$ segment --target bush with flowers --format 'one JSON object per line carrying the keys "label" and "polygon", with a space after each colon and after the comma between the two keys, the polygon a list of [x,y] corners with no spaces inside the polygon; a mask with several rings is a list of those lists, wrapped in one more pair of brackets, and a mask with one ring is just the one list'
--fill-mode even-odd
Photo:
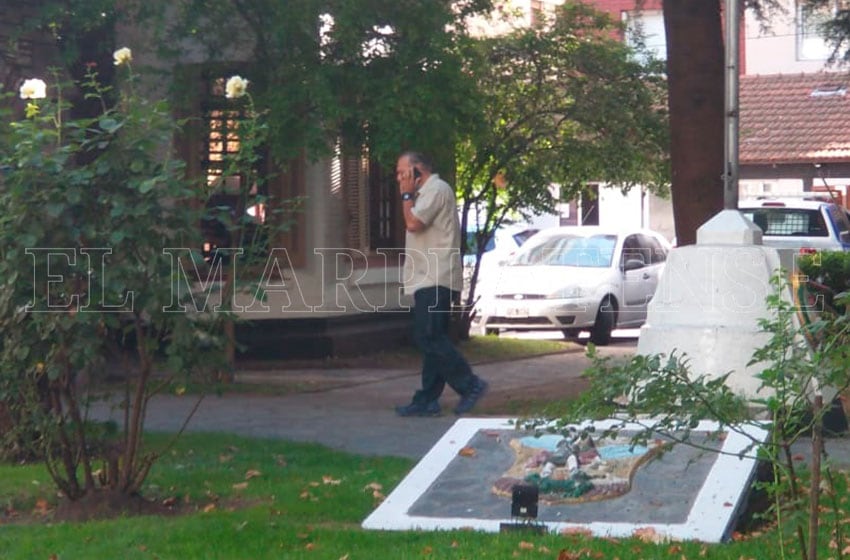
{"label": "bush with flowers", "polygon": [[[133,72],[131,49],[123,48],[113,53],[120,77],[115,90],[99,83],[93,70],[82,84],[62,84],[56,79],[26,79],[17,94],[26,102],[25,117],[17,121],[3,115],[8,124],[0,134],[0,202],[4,211],[0,215],[0,328],[4,334],[0,344],[0,423],[5,423],[0,449],[22,456],[42,458],[64,498],[72,502],[94,496],[119,505],[137,496],[146,475],[161,452],[141,449],[147,403],[153,394],[223,367],[227,343],[222,326],[233,318],[192,304],[193,273],[202,274],[203,259],[199,255],[202,190],[185,179],[184,163],[172,156],[171,144],[182,123],[173,120],[168,103],[137,94],[139,76]],[[123,421],[117,424],[89,422],[87,412],[95,396],[87,390],[93,377],[113,374],[125,382],[120,398],[110,397],[110,403],[120,406]],[[67,90],[78,86],[87,98],[101,101],[101,114],[90,118],[68,119]],[[244,97],[248,83],[240,78],[227,86],[229,95]],[[248,152],[231,162],[232,166],[251,165]],[[256,119],[245,125],[255,135],[263,129]],[[228,225],[238,234],[239,223]]]}

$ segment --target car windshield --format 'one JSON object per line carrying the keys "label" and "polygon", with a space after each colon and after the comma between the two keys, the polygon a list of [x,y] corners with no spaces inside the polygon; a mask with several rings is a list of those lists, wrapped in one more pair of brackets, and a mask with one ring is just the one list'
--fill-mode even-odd
{"label": "car windshield", "polygon": [[617,240],[617,235],[601,234],[586,236],[573,234],[564,234],[550,237],[532,246],[525,245],[510,262],[509,266],[565,266],[595,268],[605,268],[611,265]]}
{"label": "car windshield", "polygon": [[763,230],[765,236],[790,236],[827,237],[829,233],[821,213],[816,209],[801,209],[777,207],[765,207],[756,209],[741,209],[742,214],[752,221]]}

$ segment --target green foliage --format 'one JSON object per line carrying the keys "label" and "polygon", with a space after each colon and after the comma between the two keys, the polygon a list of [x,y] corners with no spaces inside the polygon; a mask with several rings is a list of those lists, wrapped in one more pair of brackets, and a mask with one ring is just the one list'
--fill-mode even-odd
{"label": "green foliage", "polygon": [[821,251],[816,253],[797,256],[797,266],[801,273],[806,276],[809,282],[815,282],[824,286],[828,289],[825,303],[831,306],[834,302],[834,296],[850,290],[850,252],[838,251]]}
{"label": "green foliage", "polygon": [[[634,53],[617,38],[618,26],[608,17],[583,4],[569,2],[558,8],[553,21],[500,36],[471,40],[462,45],[468,72],[475,81],[481,107],[474,126],[463,131],[457,154],[457,190],[463,201],[463,219],[477,221],[477,231],[483,232],[476,253],[481,255],[488,237],[507,217],[553,211],[557,201],[551,190],[553,185],[560,185],[560,200],[572,200],[591,182],[611,183],[625,189],[638,184],[661,189],[668,181],[666,102],[663,79],[635,59]],[[474,289],[469,292],[467,304],[474,303]]]}
{"label": "green foliage", "polygon": [[269,111],[269,140],[274,156],[283,162],[303,149],[311,159],[330,154],[339,138],[345,151],[358,155],[365,146],[371,157],[390,167],[403,147],[451,148],[459,126],[468,121],[470,112],[476,111],[471,83],[461,71],[461,61],[452,48],[463,28],[462,15],[489,7],[489,0],[470,0],[460,3],[443,0],[428,2],[385,0],[267,0],[210,2],[194,0],[182,3],[177,16],[163,21],[157,32],[159,37],[191,37],[205,47],[208,61],[252,61],[245,74],[254,82],[256,104]]}
{"label": "green foliage", "polygon": [[[0,327],[4,334],[0,351],[0,399],[7,407],[15,428],[2,436],[45,459],[49,472],[66,497],[75,500],[101,486],[129,494],[137,492],[155,457],[138,453],[147,400],[159,385],[153,378],[155,359],[164,358],[172,375],[191,375],[220,365],[225,338],[220,333],[221,318],[168,311],[181,296],[177,263],[166,251],[179,250],[191,266],[201,261],[193,249],[199,247],[199,212],[193,209],[199,192],[185,180],[183,163],[171,156],[169,147],[178,128],[166,103],[136,95],[137,80],[128,61],[119,68],[123,79],[113,107],[107,101],[111,89],[100,84],[92,71],[79,88],[102,109],[97,116],[67,120],[68,104],[63,93],[70,87],[53,74],[44,99],[29,99],[25,117],[3,128],[2,176],[0,230]],[[106,374],[106,364],[114,364],[128,346],[132,351],[119,374],[127,380],[125,424],[117,431],[88,426],[85,414],[91,398],[85,389],[88,380]],[[100,479],[93,474],[100,460],[108,467]]]}

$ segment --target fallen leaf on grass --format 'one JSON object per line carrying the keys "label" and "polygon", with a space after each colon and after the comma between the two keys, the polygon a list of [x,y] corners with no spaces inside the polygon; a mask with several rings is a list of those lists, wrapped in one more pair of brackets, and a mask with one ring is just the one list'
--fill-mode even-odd
{"label": "fallen leaf on grass", "polygon": [[326,475],[325,474],[322,478],[323,483],[326,485],[338,485],[341,483],[341,479],[335,479],[330,476]]}
{"label": "fallen leaf on grass", "polygon": [[207,505],[201,510],[205,513],[208,513],[213,511],[217,509],[217,507],[215,503],[211,503]]}
{"label": "fallen leaf on grass", "polygon": [[40,515],[46,515],[49,511],[50,507],[48,502],[44,498],[39,498],[35,503],[33,513]]}
{"label": "fallen leaf on grass", "polygon": [[247,489],[248,485],[248,482],[243,482],[239,483],[236,483],[231,486],[235,490],[243,490]]}
{"label": "fallen leaf on grass", "polygon": [[233,455],[227,454],[221,454],[218,459],[220,463],[225,463],[229,462],[233,459]]}
{"label": "fallen leaf on grass", "polygon": [[376,482],[373,482],[368,484],[364,487],[364,491],[366,490],[379,491],[383,489],[382,485]]}
{"label": "fallen leaf on grass", "polygon": [[175,506],[177,502],[177,498],[173,496],[169,497],[162,500],[162,505],[165,507],[171,507]]}
{"label": "fallen leaf on grass", "polygon": [[589,538],[593,536],[592,531],[586,528],[582,527],[568,527],[561,530],[561,535],[568,536],[583,536]]}
{"label": "fallen leaf on grass", "polygon": [[250,480],[252,478],[258,477],[262,475],[263,474],[259,471],[254,469],[248,469],[250,470],[246,471],[245,478],[246,480]]}
{"label": "fallen leaf on grass", "polygon": [[522,541],[518,544],[518,548],[522,550],[534,550],[536,546],[532,543],[524,541]]}

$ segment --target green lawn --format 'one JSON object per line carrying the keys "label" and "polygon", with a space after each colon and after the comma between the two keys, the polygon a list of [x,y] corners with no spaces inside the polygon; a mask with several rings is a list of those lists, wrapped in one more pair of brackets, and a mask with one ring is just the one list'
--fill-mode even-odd
{"label": "green lawn", "polygon": [[[154,467],[144,494],[159,501],[172,500],[184,505],[181,515],[136,517],[78,523],[57,523],[41,516],[46,504],[55,504],[55,495],[41,466],[0,466],[0,506],[6,513],[0,526],[0,558],[7,559],[292,559],[433,559],[598,558],[603,559],[708,558],[730,559],[774,557],[775,535],[769,532],[753,539],[729,544],[672,543],[652,544],[636,540],[593,539],[575,535],[488,534],[470,531],[420,532],[386,532],[361,530],[359,524],[407,473],[414,463],[406,459],[363,457],[331,451],[316,445],[242,438],[230,435],[188,434]],[[167,438],[155,435],[149,438],[150,445],[161,446]],[[825,544],[822,558],[832,556]]]}

